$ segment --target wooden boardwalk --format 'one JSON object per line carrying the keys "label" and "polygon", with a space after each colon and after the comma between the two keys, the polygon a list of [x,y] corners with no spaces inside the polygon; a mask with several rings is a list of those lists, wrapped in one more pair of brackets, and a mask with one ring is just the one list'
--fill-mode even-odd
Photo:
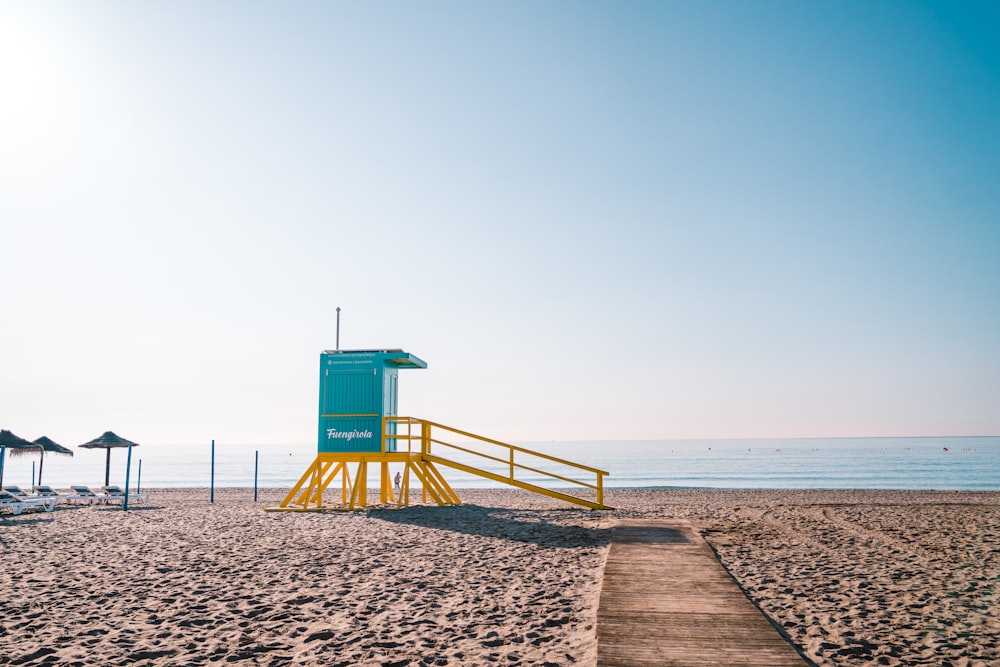
{"label": "wooden boardwalk", "polygon": [[801,667],[808,664],[748,599],[718,561],[708,545],[687,521],[647,521],[617,525],[613,530],[611,547],[605,569],[598,613],[598,667],[679,666],[708,666]]}

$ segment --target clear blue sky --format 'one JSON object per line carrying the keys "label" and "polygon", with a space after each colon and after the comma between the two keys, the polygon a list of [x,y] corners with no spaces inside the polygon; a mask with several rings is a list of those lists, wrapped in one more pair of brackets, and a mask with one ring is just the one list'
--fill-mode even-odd
{"label": "clear blue sky", "polygon": [[111,429],[140,443],[307,442],[315,439],[319,352],[335,346],[336,306],[342,306],[341,348],[401,347],[428,361],[429,369],[401,373],[400,411],[504,440],[1000,434],[1000,4],[963,2],[14,2],[2,0],[0,21],[0,427],[73,445]]}

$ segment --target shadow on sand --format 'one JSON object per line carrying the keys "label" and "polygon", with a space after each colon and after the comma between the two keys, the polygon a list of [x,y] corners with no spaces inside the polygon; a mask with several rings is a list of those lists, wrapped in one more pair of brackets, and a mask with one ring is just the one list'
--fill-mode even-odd
{"label": "shadow on sand", "polygon": [[555,516],[568,518],[574,515],[587,516],[590,510],[523,510],[462,504],[448,507],[420,506],[398,509],[372,509],[368,511],[368,517],[392,523],[420,526],[432,529],[451,531],[468,535],[483,536],[550,547],[572,548],[577,547],[606,546],[611,540],[611,528],[592,528],[581,525],[573,525],[565,521],[551,521]]}
{"label": "shadow on sand", "polygon": [[23,526],[44,523],[48,523],[54,520],[53,513],[47,512],[33,512],[29,513],[23,513],[19,515],[4,514],[0,515],[0,523],[10,526],[19,525]]}

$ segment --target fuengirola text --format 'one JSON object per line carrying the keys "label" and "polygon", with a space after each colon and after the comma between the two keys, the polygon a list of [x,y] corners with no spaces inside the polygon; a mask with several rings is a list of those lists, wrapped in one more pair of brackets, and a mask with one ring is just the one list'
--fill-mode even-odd
{"label": "fuengirola text", "polygon": [[355,438],[364,439],[370,439],[374,436],[370,430],[337,431],[335,428],[328,428],[327,433],[328,439],[344,439],[349,442]]}

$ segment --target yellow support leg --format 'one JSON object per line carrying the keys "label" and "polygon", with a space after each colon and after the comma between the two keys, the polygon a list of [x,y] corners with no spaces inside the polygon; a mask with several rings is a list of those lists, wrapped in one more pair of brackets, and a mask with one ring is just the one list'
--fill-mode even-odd
{"label": "yellow support leg", "polygon": [[293,501],[308,479],[312,478],[315,468],[320,464],[320,459],[316,459],[307,469],[279,505],[279,508],[287,508]]}
{"label": "yellow support leg", "polygon": [[342,504],[348,504],[348,498],[353,494],[353,487],[348,466],[345,461],[342,464]]}
{"label": "yellow support leg", "polygon": [[404,466],[403,477],[399,494],[398,507],[409,506],[410,474],[411,462],[407,460]]}
{"label": "yellow support leg", "polygon": [[438,469],[430,462],[425,462],[424,465],[429,472],[429,476],[433,476],[442,492],[454,505],[461,504],[461,501],[457,495],[447,482]]}
{"label": "yellow support leg", "polygon": [[413,473],[421,481],[423,490],[423,497],[426,505],[426,497],[428,492],[437,505],[442,506],[448,504],[438,493],[433,484],[430,480],[428,475],[426,475],[422,465],[417,465],[413,467]]}
{"label": "yellow support leg", "polygon": [[335,461],[318,457],[311,464],[281,502],[278,507],[265,509],[301,511],[312,509],[324,509],[323,493],[338,473],[346,465],[341,461],[334,466]]}
{"label": "yellow support leg", "polygon": [[313,494],[312,499],[318,509],[324,507],[322,496],[330,484],[337,475],[341,468],[345,467],[345,463],[339,462],[335,467],[332,462],[326,462],[325,468],[329,469],[332,468],[328,473],[324,472],[321,480]]}
{"label": "yellow support leg", "polygon": [[381,477],[380,490],[380,503],[385,504],[390,502],[394,502],[392,483],[388,461],[383,461],[381,464],[380,479]]}
{"label": "yellow support leg", "polygon": [[318,508],[323,507],[322,494],[329,482],[329,478],[326,473],[332,465],[333,461],[318,461],[310,485],[303,493],[300,497],[299,502],[305,509],[312,503]]}
{"label": "yellow support leg", "polygon": [[367,507],[367,459],[362,458],[359,464],[359,470],[355,480],[355,485],[360,487],[360,507]]}
{"label": "yellow support leg", "polygon": [[367,459],[361,458],[358,462],[357,470],[355,476],[353,488],[348,506],[348,509],[352,510],[358,507],[367,507]]}

